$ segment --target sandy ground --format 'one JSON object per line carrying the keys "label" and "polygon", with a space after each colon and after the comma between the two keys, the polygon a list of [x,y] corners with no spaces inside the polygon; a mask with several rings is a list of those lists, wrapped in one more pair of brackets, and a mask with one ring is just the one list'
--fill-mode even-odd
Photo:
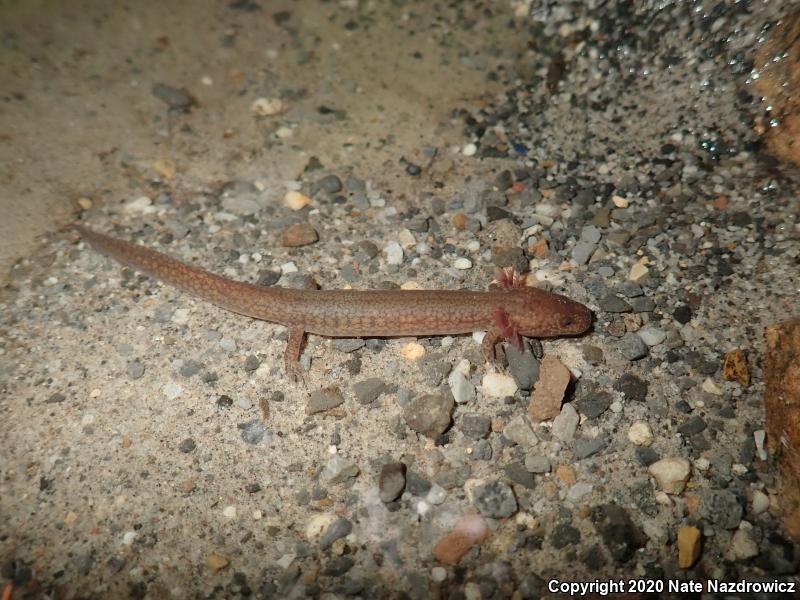
{"label": "sandy ground", "polygon": [[[797,580],[799,553],[780,527],[780,496],[773,463],[763,454],[761,344],[762,327],[797,311],[799,230],[796,172],[760,154],[752,124],[759,105],[747,93],[743,60],[777,7],[683,10],[680,3],[636,14],[615,1],[586,13],[545,2],[515,13],[507,3],[345,2],[7,2],[0,5],[0,209],[0,268],[5,282],[0,330],[0,580],[17,598],[404,597],[533,598],[548,595],[548,580]],[[237,316],[120,267],[63,229],[72,219],[238,280],[295,287],[309,273],[324,287],[486,288],[498,266],[528,266],[536,283],[568,295],[595,310],[596,326],[582,338],[550,340],[497,369],[483,362],[479,336],[365,341],[310,338],[303,356],[305,384],[292,384],[283,373],[284,328]],[[568,367],[572,378],[558,419],[533,423],[526,410],[542,352]],[[463,515],[477,512],[492,534],[452,566],[433,550]],[[745,349],[753,382],[747,386],[723,378],[721,359],[734,348]],[[662,480],[681,476],[647,470],[662,458],[690,465],[688,485],[666,492]],[[286,246],[286,230],[307,223],[320,239],[302,247]],[[703,540],[688,566],[677,541],[688,530]],[[293,211],[284,200],[290,189],[309,195],[309,205]]]}

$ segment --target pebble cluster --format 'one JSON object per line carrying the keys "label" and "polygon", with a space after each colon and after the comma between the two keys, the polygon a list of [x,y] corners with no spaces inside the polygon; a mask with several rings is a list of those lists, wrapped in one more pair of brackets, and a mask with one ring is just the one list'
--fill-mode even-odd
{"label": "pebble cluster", "polygon": [[[2,314],[3,450],[1,577],[23,590],[93,589],[100,595],[231,597],[376,597],[539,598],[552,578],[784,579],[798,576],[798,547],[780,529],[776,473],[764,447],[761,366],[762,328],[796,309],[800,264],[800,195],[793,175],[762,154],[746,116],[758,106],[747,92],[748,57],[767,16],[747,4],[660,3],[658,9],[615,0],[603,3],[517,2],[515,27],[529,30],[529,44],[512,66],[487,73],[507,89],[494,103],[453,108],[450,123],[464,138],[458,146],[424,149],[431,163],[393,165],[411,179],[429,178],[429,189],[417,198],[397,198],[364,173],[310,159],[303,175],[278,194],[260,180],[234,180],[178,201],[162,187],[85,215],[91,226],[236,279],[267,285],[306,287],[310,275],[325,288],[485,288],[498,267],[530,271],[533,284],[571,296],[595,310],[595,328],[581,339],[526,340],[524,352],[505,344],[502,370],[483,362],[481,335],[416,339],[310,339],[302,360],[308,388],[289,384],[280,358],[288,335],[281,327],[234,316],[125,270],[66,238],[52,242],[53,261],[23,261]],[[187,91],[159,83],[151,93],[177,111],[201,110]],[[280,119],[291,110],[291,99],[259,98],[251,107],[257,118]],[[443,160],[463,186],[439,186]]]}

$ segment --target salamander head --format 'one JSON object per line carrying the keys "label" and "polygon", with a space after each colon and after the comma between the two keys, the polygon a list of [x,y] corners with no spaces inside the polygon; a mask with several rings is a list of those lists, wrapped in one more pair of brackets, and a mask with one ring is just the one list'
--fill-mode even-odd
{"label": "salamander head", "polygon": [[509,307],[510,319],[520,334],[529,337],[552,337],[578,335],[588,330],[593,321],[593,314],[585,305],[558,294],[551,293],[532,287],[522,287],[509,292],[516,297]]}

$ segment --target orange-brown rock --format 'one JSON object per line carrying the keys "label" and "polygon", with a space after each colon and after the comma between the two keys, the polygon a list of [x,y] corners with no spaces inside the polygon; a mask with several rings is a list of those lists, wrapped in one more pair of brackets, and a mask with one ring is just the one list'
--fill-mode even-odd
{"label": "orange-brown rock", "polygon": [[466,513],[455,525],[452,531],[439,541],[433,552],[439,563],[455,566],[473,545],[482,543],[489,535],[490,531],[487,522],[477,513]]}
{"label": "orange-brown rock", "polygon": [[764,366],[765,386],[764,402],[766,415],[766,429],[769,452],[777,458],[782,478],[781,506],[785,529],[796,541],[800,542],[800,318],[783,322],[765,329],[766,351]]}
{"label": "orange-brown rock", "polygon": [[764,139],[769,152],[780,159],[800,165],[800,10],[788,14],[780,20],[768,35],[767,39],[755,54],[755,67],[758,72],[756,87],[760,95],[764,97],[766,105],[773,107],[768,117],[775,120],[776,126],[765,127]]}
{"label": "orange-brown rock", "polygon": [[735,349],[725,354],[723,361],[723,373],[725,378],[730,381],[738,381],[742,387],[749,387],[750,383],[750,376],[748,367],[746,357],[743,351],[739,349]]}

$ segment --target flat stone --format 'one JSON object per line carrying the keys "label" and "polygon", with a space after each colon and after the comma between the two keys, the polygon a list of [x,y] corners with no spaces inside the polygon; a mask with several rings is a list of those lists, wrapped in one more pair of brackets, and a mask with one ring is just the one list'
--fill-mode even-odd
{"label": "flat stone", "polygon": [[561,412],[561,406],[565,392],[571,378],[569,370],[555,357],[549,355],[544,357],[540,369],[539,379],[535,385],[528,409],[529,414],[532,420],[539,422],[552,419]]}
{"label": "flat stone", "polygon": [[511,488],[507,485],[499,481],[494,481],[477,486],[473,492],[473,502],[476,507],[484,516],[492,518],[505,518],[509,517],[517,511],[517,501]]}
{"label": "flat stone", "polygon": [[439,394],[425,394],[411,401],[403,408],[403,417],[410,428],[430,438],[435,438],[442,433],[449,427],[454,406],[454,401],[451,397]]}

